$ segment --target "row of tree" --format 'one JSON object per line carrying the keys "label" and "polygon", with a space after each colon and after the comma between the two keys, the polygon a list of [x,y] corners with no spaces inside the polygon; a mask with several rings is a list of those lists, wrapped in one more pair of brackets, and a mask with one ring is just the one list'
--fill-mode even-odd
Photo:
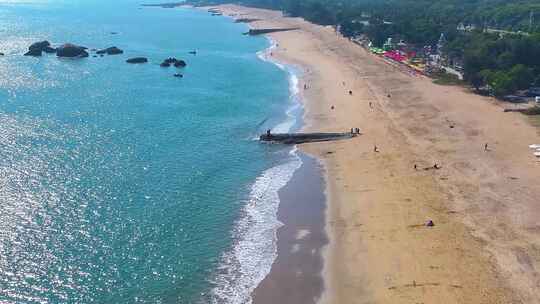
{"label": "row of tree", "polygon": [[[436,44],[442,32],[447,40],[444,53],[450,58],[463,62],[466,81],[478,88],[488,84],[496,95],[503,95],[534,85],[540,85],[540,33],[540,1],[534,0],[346,0],[192,0],[193,3],[207,5],[234,2],[245,5],[283,10],[289,16],[300,17],[318,24],[339,26],[342,34],[349,37],[365,35],[377,46],[381,46],[388,37],[414,44],[419,46]],[[493,29],[502,29],[512,32],[504,35],[483,31],[488,28]],[[458,30],[458,24],[475,25],[466,31]],[[539,20],[535,22],[536,13]]]}

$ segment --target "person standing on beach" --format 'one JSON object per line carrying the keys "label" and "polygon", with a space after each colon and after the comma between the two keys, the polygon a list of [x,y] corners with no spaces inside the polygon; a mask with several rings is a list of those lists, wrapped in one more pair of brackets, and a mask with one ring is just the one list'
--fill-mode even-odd
{"label": "person standing on beach", "polygon": [[484,151],[488,151],[488,143],[486,143],[484,147]]}

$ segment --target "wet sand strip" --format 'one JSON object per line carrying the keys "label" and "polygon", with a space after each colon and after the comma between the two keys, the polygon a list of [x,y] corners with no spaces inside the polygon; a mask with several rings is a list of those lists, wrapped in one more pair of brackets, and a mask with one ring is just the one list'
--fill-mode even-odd
{"label": "wet sand strip", "polygon": [[289,183],[279,193],[281,202],[278,213],[278,218],[284,225],[277,231],[278,243],[278,256],[272,267],[271,272],[254,291],[253,298],[255,304],[269,304],[280,303],[303,304],[316,303],[322,293],[324,285],[322,275],[323,259],[321,250],[328,242],[325,230],[325,215],[326,201],[324,191],[324,181],[320,164],[315,159],[300,153],[303,163],[301,168],[297,170]]}

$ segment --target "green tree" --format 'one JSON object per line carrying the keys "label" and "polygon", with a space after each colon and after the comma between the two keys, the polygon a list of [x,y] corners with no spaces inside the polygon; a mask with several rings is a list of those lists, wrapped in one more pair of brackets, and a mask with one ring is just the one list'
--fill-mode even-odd
{"label": "green tree", "polygon": [[533,73],[531,69],[521,64],[517,64],[508,72],[508,75],[512,81],[513,89],[518,90],[525,89],[529,88],[535,79],[535,75]]}

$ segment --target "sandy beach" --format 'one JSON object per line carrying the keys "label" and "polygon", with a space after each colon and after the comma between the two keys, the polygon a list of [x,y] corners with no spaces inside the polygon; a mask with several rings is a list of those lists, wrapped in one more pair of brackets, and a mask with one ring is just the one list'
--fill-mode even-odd
{"label": "sandy beach", "polygon": [[[279,12],[233,6],[221,6],[224,13],[262,19],[250,25],[255,28],[299,27],[299,30],[269,34],[279,46],[272,52],[275,59],[302,67],[304,73],[300,86],[304,85],[305,131],[346,131],[353,127],[361,128],[363,135],[352,140],[301,145],[303,151],[320,159],[325,166],[327,202],[326,227],[330,242],[324,253],[324,292],[319,302],[324,303],[540,303],[540,165],[527,146],[540,143],[539,131],[529,123],[526,117],[516,113],[503,113],[502,105],[492,99],[472,94],[464,88],[434,85],[430,79],[405,73],[340,36],[331,28],[314,25],[297,18],[284,18]],[[428,228],[423,223],[431,219],[436,226]],[[431,170],[435,163],[442,168]],[[280,303],[296,303],[285,299]]]}

